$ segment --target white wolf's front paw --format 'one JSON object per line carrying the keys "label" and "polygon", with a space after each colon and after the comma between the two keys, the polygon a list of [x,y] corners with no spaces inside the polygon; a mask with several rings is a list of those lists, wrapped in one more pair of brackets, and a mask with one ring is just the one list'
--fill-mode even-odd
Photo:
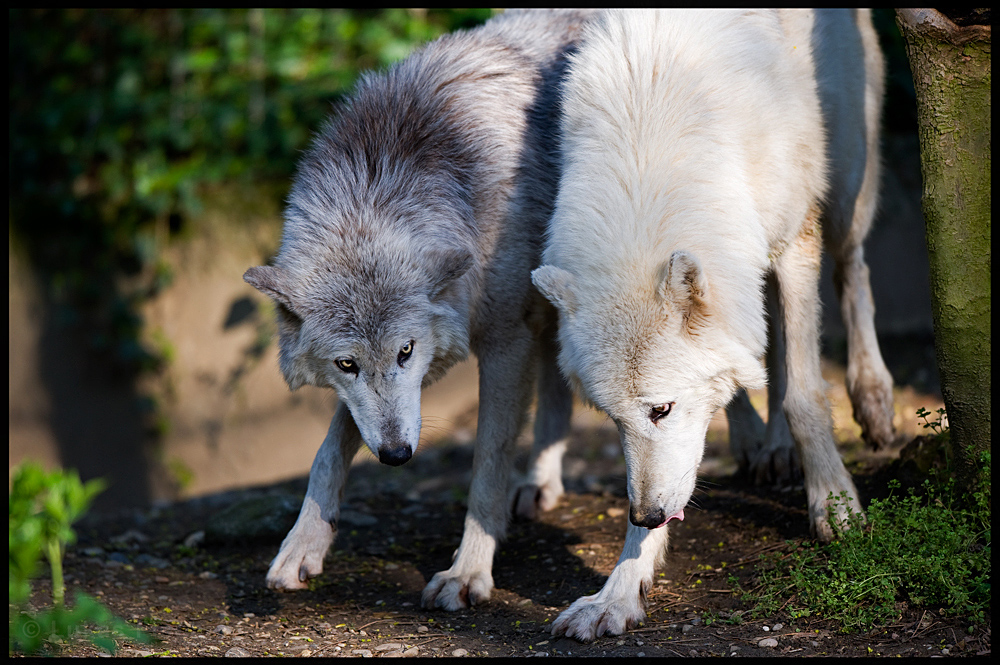
{"label": "white wolf's front paw", "polygon": [[450,611],[455,611],[489,600],[494,584],[490,570],[462,574],[454,571],[454,566],[450,570],[437,572],[425,588],[422,594],[422,605],[426,608],[438,607]]}
{"label": "white wolf's front paw", "polygon": [[272,589],[285,590],[307,589],[307,579],[322,574],[324,556],[335,538],[334,528],[327,522],[320,519],[303,523],[301,517],[284,540],[277,555],[273,560],[266,577],[267,586]]}
{"label": "white wolf's front paw", "polygon": [[552,633],[555,636],[563,635],[574,638],[582,642],[589,642],[603,635],[618,635],[639,625],[646,619],[645,602],[638,588],[635,593],[629,597],[604,597],[604,590],[596,594],[579,598],[569,608],[562,612],[553,624]]}
{"label": "white wolf's front paw", "polygon": [[[810,498],[809,509],[812,536],[823,542],[831,542],[836,535],[830,517],[840,531],[851,527],[852,518],[864,521],[865,517],[855,489],[852,482],[850,487],[846,487],[838,492],[835,488],[823,488],[828,490],[826,496],[834,495],[832,500],[828,498],[814,501]],[[817,498],[824,495],[817,493]]]}
{"label": "white wolf's front paw", "polygon": [[513,502],[515,517],[521,519],[534,520],[540,512],[548,511],[555,507],[559,499],[564,493],[564,489],[561,478],[554,479],[540,485],[532,482],[525,482],[515,490]]}

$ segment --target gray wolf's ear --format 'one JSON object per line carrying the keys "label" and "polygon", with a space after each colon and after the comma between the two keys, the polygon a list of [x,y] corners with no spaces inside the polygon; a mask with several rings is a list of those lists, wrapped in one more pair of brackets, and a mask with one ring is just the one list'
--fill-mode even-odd
{"label": "gray wolf's ear", "polygon": [[430,266],[430,299],[433,300],[437,297],[449,286],[462,276],[472,267],[474,260],[470,252],[463,249],[446,249],[442,250],[435,250],[428,252],[427,259]]}
{"label": "gray wolf's ear", "polygon": [[270,266],[256,266],[248,269],[243,276],[244,281],[285,307],[290,311],[294,311],[291,301],[286,292],[283,282],[284,274],[279,268]]}
{"label": "gray wolf's ear", "polygon": [[701,326],[708,315],[707,296],[708,287],[707,280],[696,258],[691,254],[681,249],[673,252],[661,272],[662,277],[657,293],[670,305],[682,314],[684,324],[689,332],[694,332]]}
{"label": "gray wolf's ear", "polygon": [[538,290],[558,309],[566,315],[573,314],[577,305],[574,290],[574,276],[569,272],[555,266],[545,265],[534,270],[531,275],[532,281]]}

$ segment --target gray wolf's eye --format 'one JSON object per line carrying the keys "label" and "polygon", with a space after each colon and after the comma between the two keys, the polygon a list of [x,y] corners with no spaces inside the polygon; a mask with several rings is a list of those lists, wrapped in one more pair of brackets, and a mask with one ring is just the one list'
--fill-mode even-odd
{"label": "gray wolf's eye", "polygon": [[414,341],[410,339],[400,350],[397,357],[397,362],[400,367],[402,367],[406,360],[411,356],[413,349],[414,345]]}
{"label": "gray wolf's eye", "polygon": [[673,403],[667,403],[651,407],[649,418],[654,424],[670,413]]}
{"label": "gray wolf's eye", "polygon": [[336,366],[342,371],[347,373],[358,374],[358,368],[355,362],[350,358],[339,358],[335,360]]}

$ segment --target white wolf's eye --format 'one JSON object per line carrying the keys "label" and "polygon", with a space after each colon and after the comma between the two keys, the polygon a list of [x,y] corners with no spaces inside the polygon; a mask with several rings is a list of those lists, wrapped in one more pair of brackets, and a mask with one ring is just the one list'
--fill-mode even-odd
{"label": "white wolf's eye", "polygon": [[414,341],[410,339],[400,350],[397,357],[397,362],[401,368],[405,361],[411,356],[413,349],[414,345]]}
{"label": "white wolf's eye", "polygon": [[657,405],[652,407],[649,414],[649,418],[654,424],[670,413],[673,403],[664,403],[666,404]]}
{"label": "white wolf's eye", "polygon": [[358,369],[356,363],[350,358],[337,358],[335,361],[336,366],[342,371],[347,373],[358,374]]}

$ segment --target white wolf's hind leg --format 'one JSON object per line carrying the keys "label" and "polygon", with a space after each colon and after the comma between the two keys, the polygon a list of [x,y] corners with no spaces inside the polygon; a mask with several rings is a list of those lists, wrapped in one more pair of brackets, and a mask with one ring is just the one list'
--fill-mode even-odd
{"label": "white wolf's hind leg", "polygon": [[297,521],[284,540],[267,573],[266,581],[269,588],[284,590],[304,589],[308,578],[321,574],[325,555],[335,537],[337,520],[349,466],[362,441],[358,430],[346,405],[341,401],[334,416],[327,434],[314,460],[310,473],[307,492]]}
{"label": "white wolf's hind leg", "polygon": [[534,520],[538,513],[552,509],[564,492],[562,480],[562,460],[567,447],[567,439],[572,411],[572,394],[556,363],[557,347],[553,338],[545,336],[540,346],[539,363],[538,401],[534,429],[534,442],[527,475],[513,492],[512,501],[515,517]]}
{"label": "white wolf's hind leg", "polygon": [[505,537],[509,514],[507,496],[514,447],[527,411],[534,372],[524,370],[532,367],[535,343],[525,328],[522,334],[511,333],[506,339],[483,343],[484,352],[479,355],[480,377],[480,396],[479,417],[468,509],[462,540],[451,567],[434,575],[421,594],[423,607],[437,607],[453,611],[488,600],[493,588],[492,563],[498,541]]}
{"label": "white wolf's hind leg", "polygon": [[845,256],[835,256],[834,280],[848,337],[848,360],[846,381],[855,419],[862,428],[862,436],[869,445],[876,449],[889,446],[897,437],[894,427],[893,380],[881,355],[874,324],[874,306],[869,277],[869,271],[863,255],[863,247],[859,245]]}
{"label": "white wolf's hind leg", "polygon": [[665,554],[668,537],[666,526],[651,530],[628,523],[625,543],[621,556],[603,588],[596,594],[579,598],[557,618],[552,627],[552,635],[563,635],[585,642],[589,642],[600,636],[621,634],[643,622],[646,617],[646,599],[657,567],[661,565]]}
{"label": "white wolf's hind leg", "polygon": [[[840,457],[833,438],[831,411],[825,395],[825,383],[821,375],[819,345],[819,303],[818,284],[820,257],[819,233],[814,216],[804,227],[800,234],[774,262],[785,326],[787,388],[784,403],[784,409],[802,461],[811,525],[814,535],[822,540],[832,540],[833,534],[827,515],[829,493],[838,498],[842,493],[850,502],[850,508],[856,512],[861,510],[856,488]],[[834,518],[842,523],[847,519],[848,506],[837,500],[834,504]]]}

